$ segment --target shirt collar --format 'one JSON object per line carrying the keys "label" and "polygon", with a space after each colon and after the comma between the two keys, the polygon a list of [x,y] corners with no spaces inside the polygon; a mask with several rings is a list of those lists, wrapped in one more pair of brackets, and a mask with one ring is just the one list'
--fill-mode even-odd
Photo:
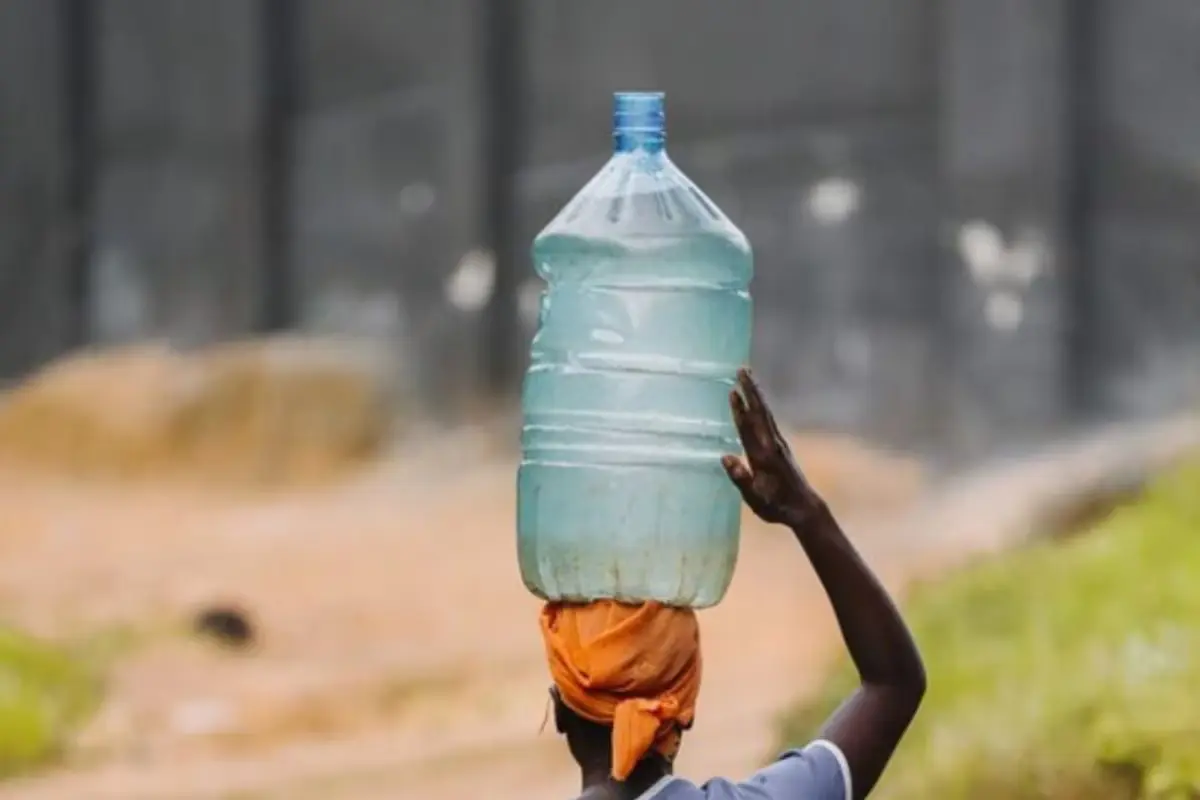
{"label": "shirt collar", "polygon": [[656,797],[671,783],[676,779],[671,775],[665,775],[660,779],[636,799],[639,800],[651,800]]}

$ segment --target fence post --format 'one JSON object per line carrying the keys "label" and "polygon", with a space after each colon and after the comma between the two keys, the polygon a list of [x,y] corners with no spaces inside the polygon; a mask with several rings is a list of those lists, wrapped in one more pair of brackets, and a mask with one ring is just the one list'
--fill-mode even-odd
{"label": "fence post", "polygon": [[517,351],[520,329],[518,314],[519,275],[524,259],[519,230],[520,200],[518,193],[518,175],[524,160],[526,82],[522,53],[525,18],[522,0],[506,2],[483,0],[480,17],[482,50],[483,158],[483,190],[481,195],[484,240],[494,259],[493,291],[485,311],[481,352],[485,363],[481,365],[488,389],[496,396],[509,396],[514,392],[519,380]]}
{"label": "fence post", "polygon": [[66,346],[80,347],[89,341],[91,330],[91,262],[94,238],[94,210],[97,173],[96,121],[99,60],[96,56],[96,39],[94,4],[91,0],[59,0],[61,74],[64,109],[65,147],[65,201],[67,220],[65,266]]}
{"label": "fence post", "polygon": [[1068,97],[1069,177],[1066,228],[1071,254],[1071,268],[1067,274],[1068,319],[1067,358],[1067,395],[1071,413],[1087,418],[1095,412],[1097,406],[1091,392],[1095,385],[1096,371],[1091,343],[1095,322],[1092,237],[1090,228],[1094,212],[1097,135],[1094,129],[1098,88],[1098,0],[1068,0],[1068,22],[1066,34]]}
{"label": "fence post", "polygon": [[260,95],[261,107],[258,162],[260,189],[261,259],[258,320],[259,332],[270,333],[286,329],[294,323],[296,314],[296,298],[294,268],[291,257],[292,241],[294,122],[299,100],[300,66],[297,56],[297,8],[293,0],[261,0],[259,20]]}
{"label": "fence post", "polygon": [[57,0],[8,0],[0,3],[0,195],[0,383],[7,383],[59,354],[72,344],[75,310],[67,304],[72,269],[84,263],[75,250],[81,221],[75,218],[70,195],[86,196],[86,192],[72,191],[73,157],[65,97],[68,65],[65,5]]}

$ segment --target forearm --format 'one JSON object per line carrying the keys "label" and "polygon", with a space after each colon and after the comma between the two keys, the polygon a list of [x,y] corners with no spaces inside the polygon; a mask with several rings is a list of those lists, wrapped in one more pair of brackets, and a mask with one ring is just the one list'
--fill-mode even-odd
{"label": "forearm", "polygon": [[924,668],[912,637],[890,597],[843,533],[835,519],[804,478],[749,372],[740,370],[737,390],[730,394],[731,409],[748,462],[729,455],[721,459],[725,469],[749,506],[766,522],[789,524],[805,551],[830,600],[852,660],[863,683],[821,728],[820,736],[841,751],[850,774],[854,800],[862,800],[871,791],[919,707],[925,688]]}
{"label": "forearm", "polygon": [[925,688],[925,675],[920,655],[908,629],[890,596],[842,531],[831,512],[824,505],[814,511],[805,524],[792,528],[827,594],[851,658],[864,684],[896,687],[914,691],[918,700]]}

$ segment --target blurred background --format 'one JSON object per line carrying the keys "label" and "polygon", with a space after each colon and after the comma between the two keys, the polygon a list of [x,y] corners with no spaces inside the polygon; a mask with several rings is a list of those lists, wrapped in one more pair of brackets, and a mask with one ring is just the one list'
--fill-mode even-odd
{"label": "blurred background", "polygon": [[[0,405],[0,613],[12,629],[0,659],[17,689],[1,702],[0,770],[15,773],[53,760],[58,766],[0,784],[0,797],[462,797],[489,783],[491,797],[562,797],[573,785],[565,749],[536,730],[546,695],[533,613],[512,559],[513,413],[541,289],[527,259],[531,238],[607,159],[613,90],[665,90],[671,156],[747,234],[756,252],[754,365],[810,469],[890,583],[903,584],[1044,533],[1098,525],[1200,441],[1192,411],[1200,394],[1200,58],[1200,6],[1188,0],[775,0],[747,5],[706,0],[567,4],[532,0],[0,0],[0,378],[7,388]],[[819,593],[787,543],[748,524],[738,582],[710,619],[709,703],[682,765],[695,775],[752,768],[780,738],[774,716],[819,679],[837,640]],[[1130,786],[1191,786],[1200,769],[1135,763]],[[978,775],[894,796],[982,796]],[[1041,771],[1017,788],[989,786],[987,797],[1055,797]],[[1080,750],[1044,772],[1103,771],[1104,758]],[[233,642],[210,614],[235,608],[250,630]],[[781,644],[777,628],[804,613],[800,641]],[[970,623],[997,642],[1017,633]],[[1169,504],[1168,517],[1196,522],[1193,511]],[[779,615],[746,631],[767,605]]]}

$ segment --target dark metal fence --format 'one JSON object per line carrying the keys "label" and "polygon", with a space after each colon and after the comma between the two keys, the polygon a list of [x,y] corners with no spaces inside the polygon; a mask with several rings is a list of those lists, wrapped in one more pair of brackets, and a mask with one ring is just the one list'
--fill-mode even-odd
{"label": "dark metal fence", "polygon": [[746,231],[757,251],[755,364],[792,422],[848,430],[899,446],[971,456],[1058,432],[1082,420],[1164,413],[1200,397],[1200,109],[1199,8],[1190,0],[905,0],[766,0],[750,5],[714,0],[588,3],[476,0],[56,0],[0,0],[0,372],[13,378],[75,344],[164,336],[185,345],[288,327],[377,338],[394,348],[398,370],[426,387],[432,407],[453,417],[470,397],[514,390],[531,322],[527,241],[606,158],[609,94],[619,88],[667,90],[673,156]]}

